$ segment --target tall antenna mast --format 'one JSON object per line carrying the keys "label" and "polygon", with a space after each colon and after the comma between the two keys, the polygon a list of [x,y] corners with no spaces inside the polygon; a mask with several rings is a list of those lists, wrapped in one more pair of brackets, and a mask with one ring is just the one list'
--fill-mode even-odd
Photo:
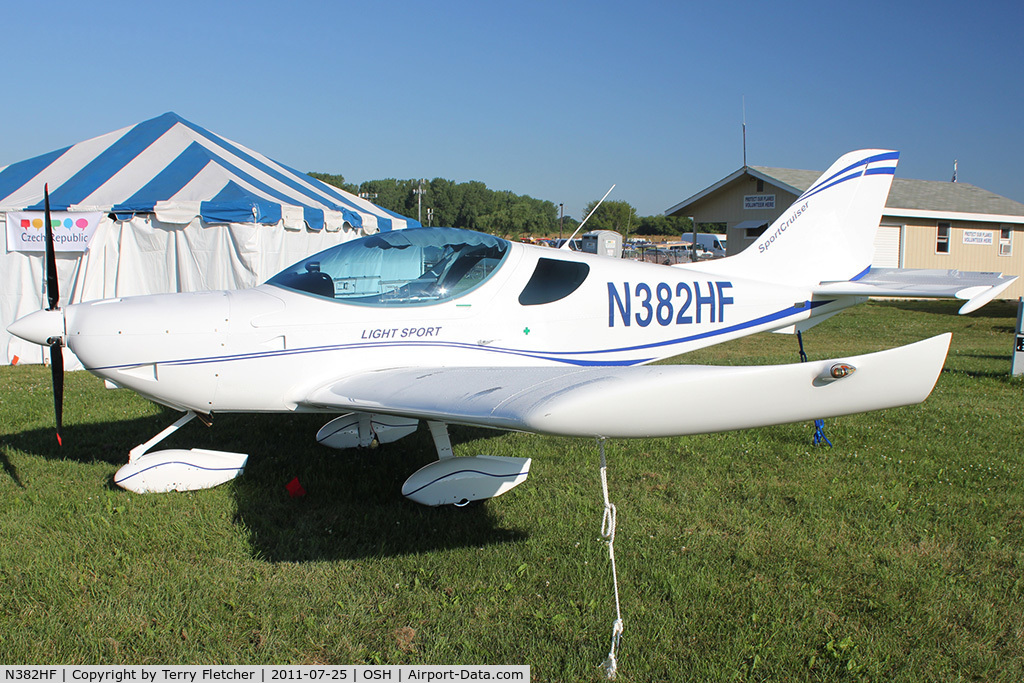
{"label": "tall antenna mast", "polygon": [[746,167],[747,166],[746,143],[746,133],[745,110],[745,94],[742,98],[742,134],[743,156],[743,166]]}
{"label": "tall antenna mast", "polygon": [[579,225],[570,238],[563,243],[559,248],[562,249],[570,250],[570,245],[572,241],[589,218],[595,213],[598,208],[617,185],[613,184],[601,199]]}

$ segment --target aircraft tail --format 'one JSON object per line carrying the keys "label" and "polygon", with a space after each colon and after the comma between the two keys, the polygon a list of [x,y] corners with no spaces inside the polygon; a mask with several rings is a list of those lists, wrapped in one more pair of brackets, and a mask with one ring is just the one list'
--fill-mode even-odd
{"label": "aircraft tail", "polygon": [[708,271],[741,273],[747,277],[781,284],[815,285],[823,281],[851,280],[864,273],[870,266],[873,255],[875,236],[894,175],[900,153],[893,151],[868,149],[851,152],[841,157],[823,174],[762,234],[742,252],[736,256],[708,263]]}

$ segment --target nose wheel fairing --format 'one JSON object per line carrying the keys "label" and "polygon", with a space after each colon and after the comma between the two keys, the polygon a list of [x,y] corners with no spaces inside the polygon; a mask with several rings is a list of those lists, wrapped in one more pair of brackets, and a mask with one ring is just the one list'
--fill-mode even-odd
{"label": "nose wheel fairing", "polygon": [[118,486],[136,493],[150,493],[198,490],[214,487],[236,478],[243,470],[248,458],[247,454],[199,449],[169,449],[148,454],[121,467],[115,475],[114,481]]}
{"label": "nose wheel fairing", "polygon": [[[195,412],[190,411],[151,439],[131,450],[128,463],[119,469],[113,481],[122,488],[138,493],[148,493],[197,490],[211,488],[231,480],[241,474],[248,459],[247,454],[201,449],[173,449],[149,452],[150,448],[166,438],[197,416]],[[209,425],[209,416],[200,416],[201,421]]]}

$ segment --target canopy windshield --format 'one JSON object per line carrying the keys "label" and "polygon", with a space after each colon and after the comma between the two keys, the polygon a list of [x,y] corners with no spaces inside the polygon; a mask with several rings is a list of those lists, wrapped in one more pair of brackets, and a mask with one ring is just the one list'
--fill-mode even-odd
{"label": "canopy windshield", "polygon": [[499,268],[508,253],[509,242],[493,236],[450,228],[418,228],[373,235],[341,244],[308,257],[271,278],[268,284],[346,303],[374,306],[417,305],[434,303],[461,296],[483,283]]}

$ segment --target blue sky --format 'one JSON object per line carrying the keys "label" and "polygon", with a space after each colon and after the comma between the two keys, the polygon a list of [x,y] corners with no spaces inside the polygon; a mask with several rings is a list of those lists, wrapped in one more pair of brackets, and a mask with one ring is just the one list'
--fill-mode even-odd
{"label": "blue sky", "polygon": [[899,177],[949,181],[956,158],[961,179],[1024,203],[1024,177],[1019,170],[1024,149],[1024,41],[1020,37],[1024,8],[1019,2],[646,2],[353,2],[179,0],[173,3],[110,2],[86,3],[59,0],[42,4],[16,3],[4,10],[6,105],[0,111],[3,134],[0,165],[19,161],[171,111],[297,169],[341,173],[351,182],[387,177],[481,180],[491,187],[565,204],[566,213],[580,219],[583,207],[617,183],[610,198],[631,202],[643,216],[661,212],[742,166],[741,119],[745,99],[748,164],[824,170],[841,153],[865,146],[900,150]]}

